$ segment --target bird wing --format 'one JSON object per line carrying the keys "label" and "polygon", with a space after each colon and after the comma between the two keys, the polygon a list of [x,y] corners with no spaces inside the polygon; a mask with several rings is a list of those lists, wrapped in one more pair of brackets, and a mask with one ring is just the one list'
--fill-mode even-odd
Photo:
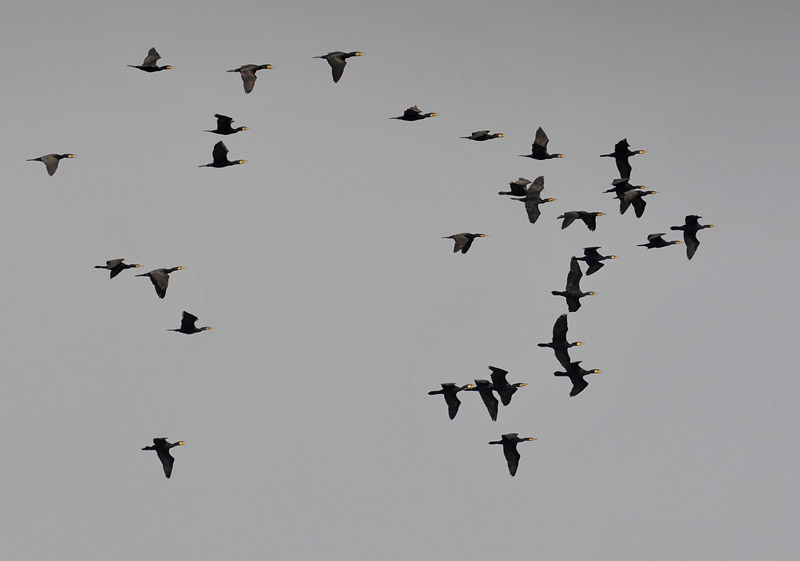
{"label": "bird wing", "polygon": [[495,421],[497,420],[498,408],[498,400],[494,396],[492,392],[492,388],[490,387],[488,388],[481,388],[479,392],[484,403],[489,413],[492,420]]}
{"label": "bird wing", "polygon": [[231,128],[232,123],[233,119],[227,116],[219,114],[215,114],[215,118],[217,119],[217,126],[218,130],[222,130],[226,129]]}
{"label": "bird wing", "polygon": [[465,246],[466,246],[468,250],[468,244],[471,240],[466,236],[462,234],[455,234],[457,235],[448,236],[455,241],[453,252],[458,252],[463,250],[464,253],[466,253]]}
{"label": "bird wing", "polygon": [[489,134],[490,130],[479,130],[481,131],[476,131],[472,132],[471,137],[475,138],[487,135]]}
{"label": "bird wing", "polygon": [[517,450],[515,442],[503,442],[503,448],[505,457],[507,461],[509,472],[512,477],[516,474],[520,458],[520,454]]}
{"label": "bird wing", "polygon": [[561,342],[566,343],[567,339],[568,325],[567,314],[561,314],[557,319],[554,324],[553,329],[553,342]]}
{"label": "bird wing", "polygon": [[629,178],[632,170],[631,166],[629,162],[629,158],[626,154],[625,156],[615,156],[616,164],[621,177],[625,178]]}
{"label": "bird wing", "polygon": [[566,299],[568,306],[568,312],[575,312],[580,309],[581,305],[580,299],[574,296],[568,295]]}
{"label": "bird wing", "polygon": [[492,372],[490,377],[494,385],[504,385],[508,384],[506,377],[507,377],[508,371],[495,367],[489,365],[489,368]]}
{"label": "bird wing", "polygon": [[537,146],[541,147],[542,152],[546,151],[549,140],[546,134],[540,126],[536,132],[535,140],[533,145],[534,153]]}
{"label": "bird wing", "polygon": [[169,276],[162,270],[157,270],[149,273],[149,277],[156,291],[158,296],[162,299],[165,297],[169,281]]}
{"label": "bird wing", "polygon": [[596,220],[597,216],[593,213],[585,213],[580,217],[590,231],[596,231]]}
{"label": "bird wing", "polygon": [[51,155],[41,156],[40,160],[45,164],[47,172],[51,177],[55,173],[58,167],[60,159],[56,157]]}
{"label": "bird wing", "polygon": [[339,81],[343,74],[344,69],[346,65],[346,61],[342,58],[338,57],[328,57],[327,60],[331,67],[333,81],[336,83]]}
{"label": "bird wing", "polygon": [[188,313],[189,312],[184,311],[182,317],[181,330],[191,330],[195,329],[195,325],[198,318],[192,314]]}
{"label": "bird wing", "polygon": [[567,277],[566,287],[566,291],[580,291],[580,281],[583,275],[579,266],[577,258],[573,256],[570,262],[570,270]]}
{"label": "bird wing", "polygon": [[[645,209],[646,202],[641,195],[633,198],[631,202],[635,212],[636,216],[640,219],[643,214]],[[640,193],[637,191],[630,191],[633,192]]]}
{"label": "bird wing", "polygon": [[503,405],[505,406],[509,405],[513,396],[516,392],[518,388],[510,385],[497,388],[496,386],[495,390],[498,394]]}
{"label": "bird wing", "polygon": [[155,48],[151,48],[148,53],[148,54],[144,59],[142,65],[146,67],[151,67],[156,66],[157,62],[161,57]]}
{"label": "bird wing", "polygon": [[404,111],[404,116],[413,118],[418,116],[421,114],[421,110],[416,105],[411,107],[410,107]]}
{"label": "bird wing", "polygon": [[573,387],[570,393],[570,397],[574,397],[580,393],[589,385],[582,376],[569,375],[570,379],[573,385]]}
{"label": "bird wing", "polygon": [[239,72],[243,81],[243,85],[245,93],[250,93],[253,89],[257,78],[255,72],[249,69],[246,70],[244,69]]}
{"label": "bird wing", "polygon": [[212,151],[212,156],[214,163],[227,161],[227,155],[229,151],[225,145],[221,140],[220,142],[216,143]]}
{"label": "bird wing", "polygon": [[528,186],[527,191],[527,195],[536,194],[540,195],[544,188],[544,176],[539,176]]}
{"label": "bird wing", "polygon": [[596,272],[601,269],[604,265],[602,262],[593,262],[587,269],[586,275],[590,275]]}
{"label": "bird wing", "polygon": [[107,267],[112,268],[117,266],[121,264],[124,260],[124,258],[120,259],[114,259],[106,261],[106,263]]}
{"label": "bird wing", "polygon": [[539,206],[541,201],[533,200],[525,200],[525,206],[529,222],[533,224],[537,221],[541,214]]}
{"label": "bird wing", "polygon": [[561,229],[564,229],[571,225],[576,219],[578,216],[575,214],[571,212],[566,212],[568,213],[564,213],[563,218]]}
{"label": "bird wing", "polygon": [[684,241],[686,245],[687,257],[688,259],[692,259],[698,248],[700,243],[696,235],[696,231],[688,229],[684,229]]}
{"label": "bird wing", "polygon": [[654,233],[647,236],[647,239],[650,243],[650,241],[654,241],[660,238],[663,240],[662,236],[667,235],[664,233]]}
{"label": "bird wing", "polygon": [[461,402],[456,393],[444,392],[444,397],[448,407],[448,413],[451,420],[455,418],[461,404]]}
{"label": "bird wing", "polygon": [[555,357],[559,362],[565,369],[569,368],[569,364],[571,363],[571,359],[566,348],[560,347],[554,348]]}
{"label": "bird wing", "polygon": [[158,457],[162,464],[165,476],[168,478],[170,478],[172,471],[174,462],[174,458],[170,454],[168,449],[160,448],[156,449]]}

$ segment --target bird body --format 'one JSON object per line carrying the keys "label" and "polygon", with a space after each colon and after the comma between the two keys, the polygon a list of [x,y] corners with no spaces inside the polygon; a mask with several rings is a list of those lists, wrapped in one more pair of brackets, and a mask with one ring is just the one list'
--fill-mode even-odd
{"label": "bird body", "polygon": [[428,395],[443,395],[448,408],[448,413],[450,420],[454,419],[459,409],[461,402],[457,395],[461,391],[474,387],[471,383],[463,386],[458,386],[454,383],[441,383],[441,390],[428,391]]}
{"label": "bird body", "polygon": [[646,202],[643,198],[645,196],[659,193],[656,191],[631,190],[624,192],[621,196],[617,196],[620,201],[620,214],[624,214],[627,209],[632,205],[634,209],[636,217],[640,219],[645,210]]}
{"label": "bird body", "polygon": [[644,244],[638,244],[638,246],[645,247],[649,249],[656,248],[661,248],[669,246],[674,244],[678,244],[682,243],[679,240],[667,241],[663,239],[664,233],[654,233],[647,236],[648,243]]}
{"label": "bird body", "polygon": [[487,237],[487,234],[475,233],[462,233],[444,237],[442,239],[453,239],[455,243],[453,252],[456,253],[460,251],[463,255],[469,250],[475,238],[483,237]]}
{"label": "bird body", "polygon": [[586,262],[588,266],[586,274],[590,275],[597,271],[605,265],[601,262],[604,260],[611,259],[616,259],[616,255],[611,255],[605,256],[600,254],[598,250],[599,246],[595,247],[590,247],[584,248],[584,257],[577,257],[576,259]]}
{"label": "bird body", "polygon": [[61,159],[65,159],[66,158],[70,159],[76,156],[73,154],[54,154],[56,153],[42,156],[37,158],[29,159],[26,161],[39,161],[45,164],[47,172],[51,177],[57,171],[58,165]]}
{"label": "bird body", "polygon": [[223,141],[219,141],[213,146],[212,155],[213,160],[212,163],[198,166],[199,167],[208,167],[221,168],[246,163],[246,160],[236,160],[232,161],[227,158],[229,151]]}
{"label": "bird body", "polygon": [[179,332],[185,334],[193,334],[212,329],[212,326],[197,327],[196,325],[197,317],[185,311],[183,311],[181,327],[177,329],[171,329],[167,331]]}
{"label": "bird body", "polygon": [[599,212],[575,211],[568,211],[556,218],[563,219],[561,229],[564,229],[571,225],[576,219],[581,219],[590,231],[596,231],[596,219],[599,215],[604,217],[605,213]]}
{"label": "bird body", "polygon": [[144,59],[142,65],[128,65],[129,67],[133,67],[149,73],[172,69],[172,67],[168,65],[164,66],[158,66],[156,63],[161,57],[155,48],[151,48],[148,53],[148,54]]}
{"label": "bird body", "polygon": [[402,120],[409,122],[418,121],[423,119],[437,116],[437,113],[422,113],[420,109],[415,105],[410,107],[404,111],[403,115],[396,117],[391,117],[390,119]]}
{"label": "bird body", "polygon": [[144,450],[155,450],[162,464],[164,473],[166,478],[170,478],[173,469],[174,459],[169,450],[174,447],[184,445],[185,441],[180,441],[173,443],[169,443],[166,438],[162,437],[153,439],[153,446],[147,446],[141,449]]}
{"label": "bird body", "polygon": [[566,372],[554,372],[554,376],[564,376],[569,377],[573,385],[573,387],[570,393],[570,397],[574,397],[583,391],[588,385],[584,378],[589,374],[600,373],[603,371],[597,369],[589,370],[583,369],[580,365],[581,361],[575,361],[566,366]]}
{"label": "bird body", "polygon": [[227,72],[239,72],[242,79],[245,93],[248,94],[252,91],[257,78],[255,73],[259,70],[266,69],[271,69],[274,67],[270,64],[257,65],[251,64],[247,64],[235,69],[227,70]]}
{"label": "bird body", "polygon": [[465,388],[466,391],[477,391],[481,397],[486,407],[492,421],[496,421],[498,412],[498,400],[493,396],[494,385],[487,380],[483,379],[476,379],[474,387]]}
{"label": "bird body", "polygon": [[345,53],[341,51],[335,51],[324,55],[313,57],[314,58],[319,58],[327,60],[331,68],[333,81],[335,84],[339,81],[343,74],[344,69],[347,63],[345,59],[355,56],[362,56],[363,52],[358,51]]}
{"label": "bird body", "polygon": [[498,444],[503,446],[504,455],[507,461],[509,472],[512,477],[516,474],[520,458],[520,454],[517,450],[517,444],[526,441],[533,441],[537,439],[530,437],[522,438],[518,437],[518,433],[508,433],[501,436],[501,440],[488,442],[492,445]]}
{"label": "bird body", "polygon": [[686,215],[684,225],[678,226],[671,226],[670,230],[682,230],[684,233],[684,241],[686,245],[687,258],[691,260],[698,248],[700,243],[696,235],[699,230],[706,228],[714,228],[714,224],[704,225],[700,225],[699,220],[700,216],[696,215]]}
{"label": "bird body", "polygon": [[628,159],[631,156],[647,153],[645,150],[638,150],[632,151],[628,142],[627,139],[623,139],[615,145],[614,152],[602,155],[599,157],[610,157],[614,158],[621,178],[625,178],[629,179],[631,174],[632,169]]}
{"label": "bird body", "polygon": [[106,261],[106,266],[94,266],[94,268],[105,269],[110,270],[110,279],[112,279],[124,270],[131,268],[138,268],[143,267],[139,264],[127,264],[123,263],[124,257],[119,259],[114,259]]}
{"label": "bird body", "polygon": [[538,343],[538,347],[548,347],[554,350],[556,358],[564,368],[569,368],[571,361],[568,353],[568,349],[574,346],[580,346],[584,343],[580,341],[570,343],[567,340],[568,325],[567,314],[562,314],[557,319],[553,327],[552,341],[548,343]]}
{"label": "bird body", "polygon": [[223,135],[235,134],[237,132],[248,130],[249,129],[245,126],[234,128],[232,126],[233,118],[219,114],[214,115],[217,120],[217,128],[214,130],[209,130],[203,131]]}
{"label": "bird body", "polygon": [[551,154],[547,152],[547,148],[549,141],[549,139],[541,127],[539,127],[536,132],[535,140],[532,146],[531,154],[521,155],[519,156],[531,158],[537,160],[545,160],[557,158],[563,158],[563,154]]}
{"label": "bird body", "polygon": [[154,287],[159,298],[163,299],[165,297],[169,282],[169,274],[175,271],[184,269],[181,265],[177,267],[169,268],[162,268],[151,271],[147,273],[136,275],[138,277],[149,277]]}
{"label": "bird body", "polygon": [[491,135],[489,130],[483,130],[479,131],[475,131],[469,136],[460,137],[460,138],[467,139],[475,141],[484,141],[493,139],[498,138],[503,138],[505,134],[501,133],[492,133]]}
{"label": "bird body", "polygon": [[576,257],[572,256],[570,264],[570,270],[568,274],[565,291],[552,291],[551,294],[565,297],[568,305],[569,312],[576,312],[581,306],[580,299],[586,296],[595,295],[595,292],[582,292],[580,289],[580,280],[583,275],[581,271]]}
{"label": "bird body", "polygon": [[541,214],[539,205],[557,200],[553,198],[541,199],[541,193],[544,188],[544,176],[539,176],[528,186],[523,197],[512,200],[520,201],[525,203],[526,212],[530,223],[535,223]]}
{"label": "bird body", "polygon": [[491,376],[492,385],[495,391],[500,397],[501,403],[505,406],[509,405],[513,396],[519,388],[526,386],[528,383],[520,383],[510,384],[507,380],[508,371],[495,367],[489,365],[489,369],[492,371]]}

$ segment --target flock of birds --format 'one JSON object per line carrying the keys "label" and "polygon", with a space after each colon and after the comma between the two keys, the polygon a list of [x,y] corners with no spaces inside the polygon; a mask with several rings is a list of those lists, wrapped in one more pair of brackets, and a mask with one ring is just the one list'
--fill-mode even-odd
{"label": "flock of birds", "polygon": [[[499,405],[508,406],[518,389],[527,386],[524,382],[508,383],[508,371],[490,365],[490,379],[475,379],[474,384],[458,385],[451,382],[441,383],[441,389],[430,391],[428,395],[442,395],[447,405],[449,418],[454,420],[461,404],[458,394],[463,391],[478,392],[493,422],[497,420]],[[632,169],[629,159],[635,155],[644,154],[645,150],[631,150],[627,139],[622,139],[614,146],[614,151],[600,156],[614,158],[620,176],[605,193],[612,193],[619,202],[622,215],[632,206],[637,219],[643,217],[646,205],[644,197],[656,193],[630,183]],[[537,345],[552,349],[557,360],[564,370],[554,372],[555,376],[568,377],[572,384],[571,397],[578,395],[588,387],[585,376],[600,373],[599,369],[586,370],[581,365],[582,361],[572,361],[568,350],[584,343],[567,341],[568,316],[565,312],[557,318],[553,326],[552,341]],[[580,284],[583,274],[579,261],[586,263],[586,276],[591,275],[603,268],[605,260],[616,259],[615,255],[602,255],[597,247],[586,247],[582,257],[572,256],[564,290],[551,293],[565,298],[569,313],[581,309],[581,299],[596,293],[581,291]],[[557,200],[541,196],[544,186],[544,176],[539,176],[533,182],[521,177],[510,183],[510,190],[498,193],[524,203],[529,222],[534,225],[541,216],[540,205]],[[517,446],[520,442],[533,441],[533,437],[520,438],[517,433],[506,433],[489,445],[502,445],[510,476],[516,475],[520,458]],[[692,259],[699,246],[697,231],[714,226],[700,224],[698,215],[686,215],[683,225],[671,226],[671,230],[682,231],[688,259]],[[167,478],[172,476],[174,458],[169,451],[173,448],[184,445],[184,440],[170,443],[166,437],[153,438],[153,445],[141,449],[156,452]],[[564,158],[562,154],[548,152],[549,138],[541,127],[537,129],[530,153],[519,156],[539,161]],[[339,82],[342,77],[348,58],[362,56],[360,51],[349,52],[336,51],[312,58],[325,59],[331,67],[333,83]],[[183,269],[182,265],[170,268],[159,268],[136,276],[149,278],[159,298],[166,298],[170,274]],[[581,220],[591,232],[596,230],[598,217],[605,216],[603,212],[572,210],[557,216],[562,220],[561,229],[567,228],[577,220]],[[256,71],[273,69],[271,64],[247,64],[227,71],[240,73],[246,95],[253,91],[257,78]],[[198,167],[222,168],[245,163],[245,160],[228,160],[228,148],[220,140],[212,149],[212,162]],[[476,238],[486,238],[487,234],[463,232],[444,237],[454,241],[453,252],[467,254]],[[209,326],[197,327],[198,317],[183,310],[180,328],[168,330],[190,335],[213,329]],[[171,70],[172,66],[159,66],[160,55],[155,48],[151,48],[141,65],[127,65],[149,73]],[[248,129],[244,126],[233,128],[233,118],[216,113],[217,128],[206,132],[222,135],[231,135]],[[61,160],[74,158],[75,154],[53,154],[27,160],[43,162],[50,177],[55,174]],[[124,259],[116,258],[94,268],[109,270],[111,280],[128,268],[141,268],[141,264],[126,264]],[[415,105],[405,110],[402,115],[389,118],[411,122],[436,117],[436,113],[424,113]],[[661,248],[682,243],[678,240],[664,240],[665,233],[652,233],[647,238],[647,243],[639,245],[648,249]],[[460,138],[480,142],[502,138],[504,134],[481,130]]]}

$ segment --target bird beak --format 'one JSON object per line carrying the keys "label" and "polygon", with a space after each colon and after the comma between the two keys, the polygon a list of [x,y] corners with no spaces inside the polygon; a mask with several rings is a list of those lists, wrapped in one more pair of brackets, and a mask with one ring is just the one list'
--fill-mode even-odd
{"label": "bird beak", "polygon": [[273,69],[273,66],[270,64],[269,64],[265,67],[268,69]]}
{"label": "bird beak", "polygon": [[611,255],[610,257],[611,259],[615,259],[618,257],[614,255]]}
{"label": "bird beak", "polygon": [[71,158],[75,158],[75,155],[74,154],[70,154],[66,157]]}
{"label": "bird beak", "polygon": [[178,268],[177,266],[177,270],[183,270],[184,268],[183,266],[179,266]]}
{"label": "bird beak", "polygon": [[559,154],[558,153],[557,158],[563,158],[565,157],[561,154]]}
{"label": "bird beak", "polygon": [[246,162],[246,160],[239,160],[239,164],[245,164]]}
{"label": "bird beak", "polygon": [[355,56],[361,56],[365,53],[361,52],[357,52],[356,51]]}
{"label": "bird beak", "polygon": [[179,446],[185,445],[185,442],[184,441],[181,441],[177,442],[177,445],[181,445]]}
{"label": "bird beak", "polygon": [[503,133],[499,133],[498,136],[499,138],[503,138],[504,136],[504,134]]}

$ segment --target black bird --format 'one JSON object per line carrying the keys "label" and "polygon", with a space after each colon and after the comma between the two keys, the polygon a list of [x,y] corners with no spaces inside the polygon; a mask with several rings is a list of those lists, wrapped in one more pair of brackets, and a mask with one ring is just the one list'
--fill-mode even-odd
{"label": "black bird", "polygon": [[492,384],[494,389],[500,397],[502,403],[505,407],[510,403],[513,396],[517,389],[526,386],[528,383],[519,383],[511,384],[506,380],[508,371],[495,367],[489,365],[489,369],[492,371],[491,376]]}
{"label": "black bird", "polygon": [[557,319],[553,327],[552,341],[549,343],[538,343],[538,347],[548,347],[553,349],[556,357],[560,364],[565,368],[569,368],[571,361],[568,353],[568,349],[574,346],[580,346],[584,343],[580,341],[570,343],[567,340],[568,325],[567,314],[562,314]]}
{"label": "black bird", "polygon": [[127,65],[127,66],[139,69],[146,72],[155,72],[172,69],[172,67],[168,65],[164,66],[158,66],[156,63],[161,57],[155,48],[151,48],[148,53],[143,62],[142,65]]}
{"label": "black bird", "polygon": [[635,186],[630,184],[628,178],[620,178],[615,180],[611,182],[612,188],[606,190],[602,192],[607,193],[615,193],[616,198],[621,198],[623,194],[629,191],[636,189],[644,189],[644,186]]}
{"label": "black bird", "polygon": [[533,441],[537,439],[530,437],[522,438],[518,437],[518,433],[508,433],[502,435],[500,441],[493,441],[489,442],[490,445],[497,444],[501,444],[503,447],[504,454],[507,461],[509,472],[512,477],[516,474],[520,458],[520,454],[517,450],[517,444],[526,441]]}
{"label": "black bird", "polygon": [[604,265],[601,261],[608,259],[616,259],[615,255],[604,256],[598,252],[599,246],[595,247],[590,247],[584,248],[584,257],[577,257],[576,259],[586,262],[588,266],[586,274],[590,275],[602,268]]}
{"label": "black bird", "polygon": [[600,373],[603,371],[596,369],[590,370],[586,370],[579,366],[582,361],[571,362],[571,363],[565,367],[567,372],[558,371],[553,373],[556,376],[568,376],[573,385],[573,387],[570,393],[570,397],[574,397],[583,391],[588,385],[584,378],[587,375],[596,373]]}
{"label": "black bird", "polygon": [[667,241],[663,239],[664,233],[654,233],[647,236],[648,242],[647,244],[638,244],[638,246],[645,247],[649,249],[654,248],[661,248],[669,246],[674,244],[678,244],[682,243],[679,240]]}
{"label": "black bird", "polygon": [[581,307],[580,298],[591,295],[595,295],[595,292],[582,292],[580,289],[580,280],[583,275],[581,271],[576,257],[572,256],[570,263],[570,270],[568,274],[565,291],[552,291],[551,294],[565,297],[568,305],[569,312],[575,312]]}
{"label": "black bird", "polygon": [[183,311],[181,327],[177,329],[171,329],[168,331],[174,331],[186,334],[192,334],[213,329],[211,326],[197,327],[196,325],[197,317],[185,311]]}
{"label": "black bird", "polygon": [[226,135],[235,134],[236,132],[248,130],[249,129],[245,126],[234,128],[232,126],[233,119],[227,116],[219,114],[214,115],[217,120],[217,126],[216,130],[206,130],[203,132],[209,132],[222,135]]}
{"label": "black bird", "polygon": [[51,177],[57,170],[58,166],[61,159],[69,158],[73,158],[76,156],[73,154],[49,154],[37,158],[31,159],[26,160],[29,161],[39,161],[45,164],[48,173]]}
{"label": "black bird", "polygon": [[154,287],[159,298],[163,299],[165,297],[169,282],[169,274],[178,270],[183,270],[183,266],[179,266],[168,269],[164,268],[156,269],[144,274],[135,275],[138,277],[149,277]]}
{"label": "black bird", "polygon": [[596,231],[596,218],[605,215],[605,213],[599,212],[575,211],[568,211],[556,218],[563,219],[561,229],[564,229],[571,225],[576,219],[581,219],[590,231]]}
{"label": "black bird", "polygon": [[462,233],[444,237],[442,239],[453,239],[455,243],[453,252],[461,251],[463,255],[469,250],[475,238],[483,237],[487,237],[487,234],[477,233]]}
{"label": "black bird", "polygon": [[458,386],[453,383],[441,383],[441,390],[429,391],[427,395],[435,395],[442,394],[448,407],[448,413],[451,420],[455,418],[461,404],[461,402],[457,395],[458,392],[469,389],[474,387],[471,383],[463,386]]}
{"label": "black bird", "polygon": [[143,266],[139,264],[127,264],[123,263],[124,258],[119,259],[114,259],[106,261],[106,266],[94,266],[94,268],[105,269],[110,270],[110,279],[112,279],[124,270],[131,268],[139,268]]}
{"label": "black bird", "polygon": [[324,55],[312,57],[316,58],[326,59],[331,67],[332,72],[332,76],[334,83],[338,82],[342,76],[345,67],[347,63],[345,59],[355,56],[362,56],[363,52],[358,51],[346,53],[339,51],[335,51]]}
{"label": "black bird", "polygon": [[247,64],[235,69],[227,70],[227,72],[238,72],[241,76],[245,93],[248,94],[252,91],[257,78],[255,73],[259,70],[270,69],[274,67],[270,64],[257,65],[251,64]]}
{"label": "black bird", "polygon": [[641,150],[631,151],[629,148],[630,146],[627,139],[623,139],[615,145],[614,152],[602,155],[599,157],[611,157],[615,158],[617,167],[621,178],[630,178],[631,171],[632,169],[629,162],[629,157],[634,155],[647,153],[645,150]]}
{"label": "black bird", "polygon": [[460,137],[461,138],[468,139],[476,141],[484,141],[493,139],[498,138],[503,138],[505,134],[501,133],[496,133],[488,134],[491,132],[488,130],[482,130],[480,131],[474,131],[470,136]]}
{"label": "black bird", "polygon": [[620,214],[624,214],[627,209],[632,205],[634,209],[636,217],[640,219],[645,210],[646,202],[643,198],[645,196],[659,193],[656,191],[630,190],[617,197],[620,201]]}
{"label": "black bird", "polygon": [[422,113],[420,109],[415,105],[410,107],[404,111],[403,115],[396,117],[392,117],[389,119],[394,119],[406,121],[411,122],[420,120],[431,117],[434,117],[438,115],[437,113]]}
{"label": "black bird", "polygon": [[212,152],[213,162],[208,164],[197,166],[200,167],[207,167],[222,168],[239,164],[244,164],[247,160],[238,160],[230,161],[227,156],[229,151],[223,141],[219,141],[214,146]]}
{"label": "black bird", "polygon": [[536,136],[533,144],[531,154],[519,155],[522,157],[526,157],[538,160],[544,160],[556,158],[563,158],[563,154],[549,154],[547,151],[547,147],[549,140],[547,136],[541,127],[539,127],[536,132]]}
{"label": "black bird", "polygon": [[684,233],[684,241],[686,245],[687,256],[690,261],[696,252],[699,246],[699,241],[696,235],[699,230],[706,228],[714,228],[714,224],[704,225],[700,225],[698,220],[702,217],[696,215],[687,215],[685,218],[685,224],[681,226],[671,226],[670,230],[682,230]]}
{"label": "black bird", "polygon": [[539,175],[526,190],[525,194],[522,198],[512,199],[524,202],[526,210],[530,223],[535,223],[538,219],[541,213],[538,205],[557,200],[553,198],[541,199],[541,192],[544,188],[544,177]]}
{"label": "black bird", "polygon": [[524,197],[527,195],[527,191],[526,187],[532,182],[526,178],[520,177],[519,179],[509,183],[511,190],[507,192],[498,192],[498,194],[503,195],[508,195],[518,197]]}
{"label": "black bird", "polygon": [[492,420],[496,422],[498,411],[498,401],[494,396],[492,392],[494,388],[493,384],[484,379],[476,379],[474,386],[466,388],[465,391],[477,391],[480,395]]}
{"label": "black bird", "polygon": [[169,443],[166,438],[162,437],[153,439],[153,446],[147,446],[141,449],[144,450],[155,450],[162,465],[166,478],[170,478],[173,469],[174,459],[169,451],[171,448],[184,445],[185,441],[180,441],[173,443]]}

